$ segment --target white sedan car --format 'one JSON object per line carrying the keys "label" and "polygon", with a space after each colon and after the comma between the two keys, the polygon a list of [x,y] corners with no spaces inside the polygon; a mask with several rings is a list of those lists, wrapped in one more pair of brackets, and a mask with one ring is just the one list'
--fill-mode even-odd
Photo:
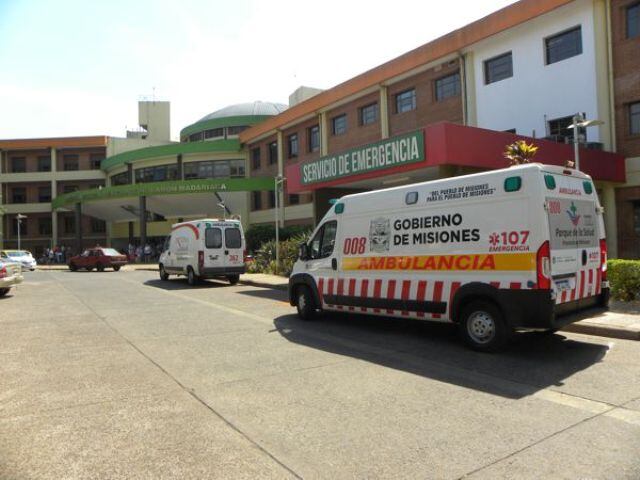
{"label": "white sedan car", "polygon": [[23,270],[29,270],[34,271],[37,265],[36,261],[30,252],[25,250],[2,250],[0,253],[0,260],[4,259],[5,260],[10,261],[17,262],[21,264]]}
{"label": "white sedan car", "polygon": [[4,296],[9,292],[11,288],[23,281],[22,270],[20,263],[8,261],[5,261],[0,258],[0,297]]}

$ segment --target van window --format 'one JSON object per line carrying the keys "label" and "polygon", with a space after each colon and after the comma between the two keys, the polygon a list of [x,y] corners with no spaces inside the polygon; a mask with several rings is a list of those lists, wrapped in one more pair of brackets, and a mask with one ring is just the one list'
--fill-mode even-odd
{"label": "van window", "polygon": [[170,244],[171,236],[167,236],[169,237],[166,237],[163,247],[163,251],[168,251],[170,247]]}
{"label": "van window", "polygon": [[241,248],[241,234],[239,228],[225,228],[225,244],[226,248]]}
{"label": "van window", "polygon": [[517,176],[513,177],[509,177],[505,179],[504,184],[504,190],[507,192],[512,192],[519,191],[522,185],[522,181],[521,177]]}
{"label": "van window", "polygon": [[405,201],[407,205],[411,205],[417,203],[418,199],[418,192],[408,192],[405,197]]}
{"label": "van window", "polygon": [[222,233],[221,229],[217,227],[213,228],[209,227],[211,228],[206,228],[205,233],[205,248],[222,248]]}
{"label": "van window", "polygon": [[589,195],[593,193],[593,190],[591,182],[587,181],[583,181],[583,186],[585,193]]}
{"label": "van window", "polygon": [[556,188],[556,184],[555,179],[552,175],[545,175],[544,178],[546,187],[550,190],[554,190]]}
{"label": "van window", "polygon": [[313,238],[310,245],[310,255],[311,259],[317,259],[329,257],[333,253],[337,226],[337,221],[330,221],[323,225]]}

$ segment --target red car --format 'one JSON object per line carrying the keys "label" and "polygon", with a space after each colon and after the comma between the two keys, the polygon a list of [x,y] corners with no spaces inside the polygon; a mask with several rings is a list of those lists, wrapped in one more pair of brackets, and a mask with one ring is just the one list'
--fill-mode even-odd
{"label": "red car", "polygon": [[102,272],[106,268],[113,268],[114,271],[118,271],[122,266],[127,264],[127,257],[112,248],[95,247],[86,250],[80,255],[70,258],[68,266],[71,271],[75,271],[79,269],[85,269],[88,271],[95,269]]}

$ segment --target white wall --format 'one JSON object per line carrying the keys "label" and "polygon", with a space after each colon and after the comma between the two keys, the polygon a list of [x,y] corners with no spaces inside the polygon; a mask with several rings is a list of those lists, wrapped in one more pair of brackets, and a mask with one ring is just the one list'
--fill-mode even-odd
{"label": "white wall", "polygon": [[[495,130],[505,130],[516,128],[518,134],[531,136],[534,130],[537,138],[546,136],[545,114],[548,120],[571,115],[577,112],[585,112],[589,119],[604,118],[607,112],[598,112],[598,95],[596,83],[596,64],[593,4],[591,0],[577,0],[568,5],[471,46],[466,51],[472,53],[475,76],[473,80],[476,94],[477,126]],[[572,28],[582,26],[582,54],[550,65],[545,64],[545,38]],[[486,85],[484,79],[484,60],[512,51],[513,67],[513,77]],[[587,135],[588,141],[599,141],[598,128],[589,128]]]}

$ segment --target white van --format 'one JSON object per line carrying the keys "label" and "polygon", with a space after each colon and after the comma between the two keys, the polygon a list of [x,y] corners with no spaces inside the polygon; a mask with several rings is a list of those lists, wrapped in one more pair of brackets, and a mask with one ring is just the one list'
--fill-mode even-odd
{"label": "white van", "polygon": [[573,320],[560,315],[583,308],[608,305],[609,290],[606,278],[606,246],[602,209],[590,177],[580,171],[539,164],[529,164],[515,167],[347,196],[341,198],[322,219],[308,243],[302,245],[289,282],[290,303],[296,306],[300,317],[307,319],[324,310],[430,320],[457,323],[466,342],[474,349],[492,351],[504,347],[514,330],[541,330],[554,331]]}
{"label": "white van", "polygon": [[245,241],[241,222],[237,220],[203,219],[173,224],[171,234],[166,240],[159,261],[160,279],[168,280],[170,274],[187,276],[189,285],[196,285],[200,279],[220,277],[226,277],[231,284],[236,284],[239,280],[239,275],[245,272],[244,256],[245,250]]}

